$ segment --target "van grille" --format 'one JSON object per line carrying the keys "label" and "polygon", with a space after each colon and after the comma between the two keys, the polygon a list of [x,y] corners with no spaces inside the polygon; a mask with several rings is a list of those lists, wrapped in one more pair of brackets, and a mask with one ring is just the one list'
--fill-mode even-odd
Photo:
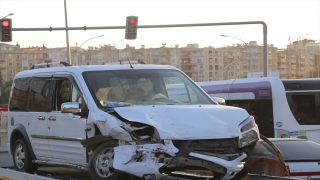
{"label": "van grille", "polygon": [[[207,152],[219,154],[232,154],[237,153],[238,142],[238,138],[228,138],[230,139],[225,139],[197,140],[191,140],[189,144],[187,146],[188,149],[192,151],[203,152]],[[184,140],[173,140],[173,144],[178,148],[184,143],[188,142]]]}

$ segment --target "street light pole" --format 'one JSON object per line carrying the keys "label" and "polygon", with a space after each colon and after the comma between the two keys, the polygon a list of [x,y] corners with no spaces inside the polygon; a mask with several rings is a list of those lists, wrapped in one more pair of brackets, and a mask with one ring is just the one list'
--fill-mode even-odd
{"label": "street light pole", "polygon": [[3,19],[9,16],[14,15],[14,13],[11,13],[7,15],[0,19]]}
{"label": "street light pole", "polygon": [[249,43],[247,43],[241,39],[240,39],[236,37],[224,35],[220,35],[223,37],[228,37],[240,40],[241,41],[246,45],[247,45],[248,48],[250,53],[250,69],[251,79],[253,77],[252,66],[252,55],[251,57],[252,52],[250,46],[247,44]]}
{"label": "street light pole", "polygon": [[[70,52],[69,42],[68,29],[66,31],[66,35],[67,49],[67,59],[69,63],[71,63]],[[65,16],[65,24],[66,28],[68,28],[67,13],[66,0],[64,0],[64,4]]]}
{"label": "street light pole", "polygon": [[[102,35],[94,37],[88,39],[82,43],[78,48],[77,46],[76,56],[76,65],[79,65],[78,58],[78,54],[79,50],[83,44],[92,39],[104,36],[105,35]],[[75,58],[73,62],[72,64],[74,64],[75,62]]]}

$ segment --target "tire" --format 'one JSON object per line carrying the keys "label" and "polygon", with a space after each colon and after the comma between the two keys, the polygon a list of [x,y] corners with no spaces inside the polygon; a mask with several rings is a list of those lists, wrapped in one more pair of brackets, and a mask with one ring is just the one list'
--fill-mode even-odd
{"label": "tire", "polygon": [[89,170],[91,175],[94,180],[121,180],[128,179],[129,176],[118,171],[113,168],[113,164],[114,154],[113,147],[119,146],[117,145],[119,144],[115,141],[110,141],[104,143],[100,145],[95,149],[89,162]]}
{"label": "tire", "polygon": [[20,139],[17,139],[14,144],[13,147],[13,160],[15,168],[18,171],[30,173],[32,173],[37,170],[38,166],[37,165],[32,163],[33,158],[32,157],[28,148],[24,140]]}

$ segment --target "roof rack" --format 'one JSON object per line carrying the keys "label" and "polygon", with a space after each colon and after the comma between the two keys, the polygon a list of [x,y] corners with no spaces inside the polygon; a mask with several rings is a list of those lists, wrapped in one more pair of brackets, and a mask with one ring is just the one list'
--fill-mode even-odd
{"label": "roof rack", "polygon": [[36,64],[31,67],[30,70],[33,69],[35,69],[35,67],[40,66],[46,66],[47,68],[51,66],[49,65],[57,64],[61,64],[65,66],[73,66],[69,64],[69,63],[61,61],[62,62],[56,62],[48,63]]}
{"label": "roof rack", "polygon": [[[130,63],[126,60],[123,61],[114,62],[110,62],[104,63],[101,65],[115,65],[122,64],[120,65],[128,64]],[[130,61],[132,65],[133,64],[146,64],[146,63],[140,60],[133,60],[135,61]]]}
{"label": "roof rack", "polygon": [[[147,64],[143,61],[139,60],[132,60],[134,61],[130,61],[132,65],[133,64]],[[128,63],[130,62],[125,61],[120,61],[120,64],[130,64]]]}

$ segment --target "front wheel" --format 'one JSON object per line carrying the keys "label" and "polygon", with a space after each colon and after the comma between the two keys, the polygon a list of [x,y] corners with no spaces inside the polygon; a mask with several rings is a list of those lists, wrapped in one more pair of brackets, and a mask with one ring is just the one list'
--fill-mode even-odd
{"label": "front wheel", "polygon": [[109,141],[98,146],[94,151],[90,160],[89,164],[89,168],[92,178],[96,180],[116,180],[121,179],[120,176],[121,175],[119,171],[115,170],[113,166],[114,156],[114,152],[113,147],[119,146],[118,145],[118,143],[114,141]]}
{"label": "front wheel", "polygon": [[26,145],[26,144],[23,139],[20,139],[16,140],[13,146],[13,159],[14,165],[16,170],[29,173],[33,173],[36,169],[37,171],[37,165],[33,164],[32,161],[33,160],[29,150]]}

